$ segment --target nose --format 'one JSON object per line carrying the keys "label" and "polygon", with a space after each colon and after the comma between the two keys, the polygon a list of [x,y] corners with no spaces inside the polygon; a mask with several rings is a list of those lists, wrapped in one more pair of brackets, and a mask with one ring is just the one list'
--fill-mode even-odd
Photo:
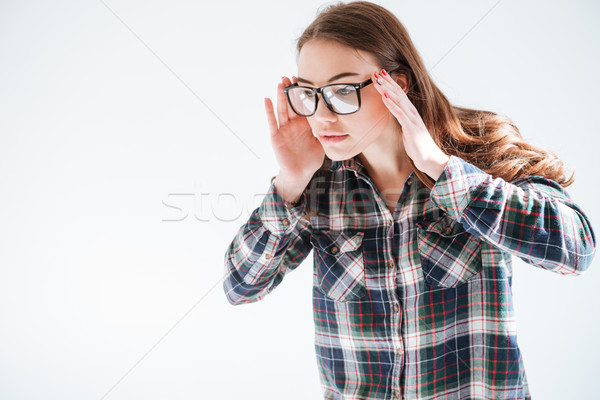
{"label": "nose", "polygon": [[317,102],[317,108],[313,116],[317,121],[322,122],[336,122],[338,115],[332,112],[327,106],[323,98],[322,93],[317,93],[317,96],[321,95],[321,98]]}

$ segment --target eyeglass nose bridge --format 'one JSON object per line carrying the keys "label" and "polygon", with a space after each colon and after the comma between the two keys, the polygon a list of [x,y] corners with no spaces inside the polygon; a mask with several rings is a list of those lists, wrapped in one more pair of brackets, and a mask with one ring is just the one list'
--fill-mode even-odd
{"label": "eyeglass nose bridge", "polygon": [[326,97],[323,92],[324,89],[329,88],[329,86],[326,86],[318,88],[314,88],[312,89],[316,91],[315,98],[315,104],[313,112],[309,115],[312,115],[316,114],[317,110],[318,110],[319,98],[318,94],[321,94],[321,97],[327,108],[333,113],[337,115],[341,115],[339,113],[334,110],[333,106],[326,98]]}

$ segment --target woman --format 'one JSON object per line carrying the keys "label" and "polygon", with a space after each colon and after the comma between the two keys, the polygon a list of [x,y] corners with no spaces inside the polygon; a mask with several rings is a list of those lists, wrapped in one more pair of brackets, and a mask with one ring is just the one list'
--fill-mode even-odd
{"label": "woman", "polygon": [[527,143],[509,120],[493,113],[452,106],[432,81],[405,28],[391,12],[375,4],[361,1],[330,6],[322,11],[298,39],[298,78],[284,78],[278,86],[277,120],[270,99],[265,99],[272,143],[280,168],[264,199],[238,233],[224,255],[227,274],[223,287],[231,304],[249,303],[263,298],[314,249],[314,298],[315,350],[325,399],[526,399],[530,397],[523,361],[517,343],[511,288],[511,259],[514,255],[535,266],[561,274],[581,274],[589,267],[595,250],[595,237],[587,216],[564,189],[575,179],[567,176],[564,164],[552,153]]}

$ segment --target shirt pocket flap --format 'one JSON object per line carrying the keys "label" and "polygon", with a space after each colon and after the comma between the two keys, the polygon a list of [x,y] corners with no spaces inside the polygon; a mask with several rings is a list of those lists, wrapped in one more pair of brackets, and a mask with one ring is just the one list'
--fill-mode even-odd
{"label": "shirt pocket flap", "polygon": [[459,235],[466,231],[461,223],[454,219],[446,215],[436,220],[423,220],[418,222],[416,226],[420,228],[424,231],[428,231],[436,233],[447,237],[451,237]]}
{"label": "shirt pocket flap", "polygon": [[364,232],[349,232],[328,230],[326,231],[315,231],[311,237],[311,242],[313,245],[331,255],[336,255],[340,253],[357,250],[362,244],[364,236]]}
{"label": "shirt pocket flap", "polygon": [[314,246],[315,251],[314,256],[315,260],[314,281],[315,286],[330,299],[341,302],[356,300],[366,294],[364,257],[362,245],[364,236],[364,232],[347,232],[332,230],[314,231],[310,239]]}
{"label": "shirt pocket flap", "polygon": [[466,231],[461,223],[449,217],[445,216],[437,220],[431,221],[420,221],[417,226],[418,252],[421,258],[421,266],[425,282],[432,287],[455,287],[468,281],[480,273],[482,269],[481,246],[480,238]]}

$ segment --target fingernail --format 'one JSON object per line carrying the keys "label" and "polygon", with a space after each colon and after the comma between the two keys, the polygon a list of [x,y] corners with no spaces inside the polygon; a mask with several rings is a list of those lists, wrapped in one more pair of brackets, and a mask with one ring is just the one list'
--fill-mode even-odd
{"label": "fingernail", "polygon": [[382,68],[381,73],[383,76],[387,76],[387,73],[384,68],[383,70]]}
{"label": "fingernail", "polygon": [[374,75],[377,80],[379,77],[379,76],[375,71]]}
{"label": "fingernail", "polygon": [[384,92],[384,96],[389,99],[389,97],[387,93],[388,92]]}

